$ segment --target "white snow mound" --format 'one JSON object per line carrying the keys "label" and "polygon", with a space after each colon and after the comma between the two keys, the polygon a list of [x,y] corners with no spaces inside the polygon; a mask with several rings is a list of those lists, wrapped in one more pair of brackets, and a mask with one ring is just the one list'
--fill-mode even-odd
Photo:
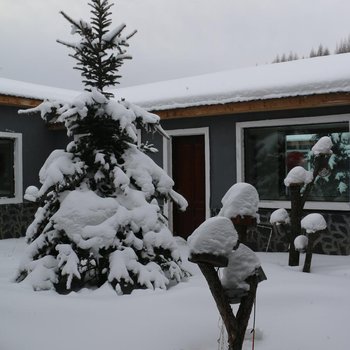
{"label": "white snow mound", "polygon": [[312,147],[312,151],[314,155],[325,154],[331,154],[333,153],[331,149],[333,145],[333,144],[330,137],[326,136],[324,136],[319,139],[316,144]]}
{"label": "white snow mound", "polygon": [[204,253],[213,254],[219,256],[228,256],[237,242],[238,236],[231,220],[225,217],[213,217],[205,221],[188,237],[188,241],[190,256],[193,254],[199,254]]}
{"label": "white snow mound", "polygon": [[284,184],[288,187],[292,184],[306,184],[310,183],[313,179],[313,175],[312,172],[306,170],[302,167],[301,166],[297,166],[293,168],[292,168],[287,175],[287,176],[284,180]]}
{"label": "white snow mound", "polygon": [[327,228],[327,224],[325,220],[321,214],[315,213],[313,213],[308,215],[301,220],[301,227],[305,229],[307,233],[311,233],[319,231],[324,230]]}
{"label": "white snow mound", "polygon": [[244,281],[249,277],[254,274],[255,270],[261,266],[261,264],[258,258],[254,252],[244,244],[240,243],[238,249],[230,252],[228,266],[223,269],[223,273],[221,279],[222,284],[225,289],[241,288],[249,291],[249,284]]}
{"label": "white snow mound", "polygon": [[248,216],[255,217],[258,221],[259,217],[257,212],[259,203],[259,197],[255,187],[247,183],[235,183],[227,192],[224,196],[221,201],[223,206],[218,215],[223,216],[229,218]]}
{"label": "white snow mound", "polygon": [[304,235],[300,235],[295,238],[294,243],[295,249],[300,252],[306,251],[305,250],[308,244],[308,237],[307,237]]}
{"label": "white snow mound", "polygon": [[290,218],[288,213],[285,208],[282,208],[278,209],[273,212],[272,213],[270,217],[270,223],[273,224],[286,224],[290,223]]}

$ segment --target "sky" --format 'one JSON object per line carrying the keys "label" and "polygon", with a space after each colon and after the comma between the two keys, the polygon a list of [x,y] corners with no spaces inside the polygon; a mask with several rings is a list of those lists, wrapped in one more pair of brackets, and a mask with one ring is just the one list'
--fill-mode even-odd
{"label": "sky", "polygon": [[[307,56],[312,48],[317,48],[320,43],[334,51],[337,42],[348,37],[350,33],[349,11],[350,4],[349,0],[164,0],[117,0],[112,10],[113,27],[124,22],[127,26],[126,32],[137,28],[138,32],[130,41],[129,53],[134,57],[131,61],[127,61],[121,69],[120,87],[171,79],[269,63],[279,54],[294,52],[301,56]],[[75,63],[69,56],[69,49],[57,43],[55,39],[74,40],[70,33],[70,24],[58,13],[61,9],[75,19],[90,19],[90,8],[87,4],[88,0],[0,0],[0,77],[71,89],[82,89],[80,73],[72,69]]]}

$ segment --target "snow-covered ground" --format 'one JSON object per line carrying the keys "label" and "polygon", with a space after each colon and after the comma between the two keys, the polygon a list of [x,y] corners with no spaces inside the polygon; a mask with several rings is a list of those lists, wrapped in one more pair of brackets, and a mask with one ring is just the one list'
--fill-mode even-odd
{"label": "snow-covered ground", "polygon": [[[218,313],[204,279],[195,265],[185,263],[194,275],[189,280],[174,287],[167,291],[139,291],[127,296],[118,296],[108,285],[96,291],[87,290],[63,296],[52,291],[34,292],[27,284],[17,284],[10,281],[14,276],[25,245],[23,239],[0,240],[0,350],[94,350],[99,349],[136,350],[218,350],[217,339],[220,333]],[[348,350],[350,346],[349,334],[350,300],[350,256],[313,256],[312,274],[301,273],[299,268],[287,267],[287,253],[258,253],[260,260],[269,280],[260,283],[258,290],[256,327],[262,332],[262,338],[255,342],[255,350]],[[252,343],[248,339],[243,346],[245,350],[251,349]],[[182,252],[185,257],[188,249],[182,241]]]}

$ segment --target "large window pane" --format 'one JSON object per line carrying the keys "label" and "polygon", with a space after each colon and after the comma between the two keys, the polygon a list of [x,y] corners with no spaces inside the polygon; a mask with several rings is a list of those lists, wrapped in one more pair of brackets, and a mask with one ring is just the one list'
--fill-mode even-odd
{"label": "large window pane", "polygon": [[0,139],[0,197],[14,197],[15,192],[14,171],[14,139]]}
{"label": "large window pane", "polygon": [[345,202],[349,201],[349,170],[350,138],[348,122],[312,125],[283,126],[254,128],[245,128],[244,134],[245,181],[254,185],[257,189],[262,200],[289,200],[288,190],[284,185],[283,181],[290,168],[299,165],[310,171],[313,167],[313,156],[310,151],[315,142],[322,136],[331,136],[333,143],[333,154],[329,160],[329,170],[325,170],[318,178],[308,200],[319,201],[332,201]]}

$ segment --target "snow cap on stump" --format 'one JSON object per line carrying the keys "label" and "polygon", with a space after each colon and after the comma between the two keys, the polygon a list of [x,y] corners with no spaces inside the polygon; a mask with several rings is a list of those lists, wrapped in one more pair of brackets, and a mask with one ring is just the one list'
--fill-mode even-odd
{"label": "snow cap on stump", "polygon": [[258,209],[259,201],[259,196],[257,191],[254,186],[250,185],[251,184],[241,182],[233,185],[227,192],[221,200],[222,204],[222,208],[218,215],[224,217],[229,218],[249,216],[254,218],[259,219]]}
{"label": "snow cap on stump", "polygon": [[325,230],[327,228],[327,224],[325,220],[321,214],[317,213],[313,213],[308,215],[301,220],[301,227],[306,230],[307,233],[313,233],[319,231]]}
{"label": "snow cap on stump", "polygon": [[238,237],[237,233],[231,221],[225,217],[213,217],[205,221],[188,237],[189,251],[190,255],[189,258],[191,261],[191,256],[195,254],[212,254],[214,255],[228,257],[233,248],[237,243]]}
{"label": "snow cap on stump", "polygon": [[286,224],[290,223],[290,218],[288,213],[285,208],[282,208],[278,209],[273,212],[272,213],[270,217],[270,223],[273,224]]}
{"label": "snow cap on stump", "polygon": [[225,289],[240,288],[245,290],[249,290],[249,284],[245,280],[256,273],[256,269],[260,267],[261,263],[255,253],[249,248],[245,245],[241,243],[238,248],[230,253],[228,266],[224,268],[221,280],[222,284]]}
{"label": "snow cap on stump", "polygon": [[300,235],[296,237],[294,241],[295,250],[300,252],[304,252],[306,250],[308,243],[308,237],[307,237],[304,235]]}
{"label": "snow cap on stump", "polygon": [[284,185],[288,187],[293,184],[298,184],[302,185],[303,184],[307,184],[311,182],[313,178],[313,176],[312,172],[306,170],[302,167],[301,166],[297,166],[293,168],[292,168],[287,175],[287,176],[284,180]]}
{"label": "snow cap on stump", "polygon": [[330,137],[326,136],[322,137],[321,137],[312,148],[312,151],[315,156],[317,156],[321,154],[325,155],[329,155],[333,153],[331,149],[333,145],[333,144]]}

